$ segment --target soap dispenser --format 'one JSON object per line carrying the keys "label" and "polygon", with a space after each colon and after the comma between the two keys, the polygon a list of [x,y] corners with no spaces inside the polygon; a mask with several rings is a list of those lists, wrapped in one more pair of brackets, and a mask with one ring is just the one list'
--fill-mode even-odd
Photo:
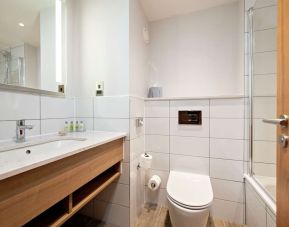
{"label": "soap dispenser", "polygon": [[71,121],[69,127],[69,132],[73,132],[74,130],[74,125],[73,121]]}

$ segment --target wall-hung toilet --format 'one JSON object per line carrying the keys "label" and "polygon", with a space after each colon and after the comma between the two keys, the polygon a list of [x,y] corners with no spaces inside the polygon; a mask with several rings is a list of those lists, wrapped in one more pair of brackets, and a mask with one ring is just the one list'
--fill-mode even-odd
{"label": "wall-hung toilet", "polygon": [[175,171],[170,171],[169,177],[167,185],[167,190],[169,213],[171,221],[173,227],[206,227],[208,220],[211,205],[213,201],[213,192],[209,176]]}

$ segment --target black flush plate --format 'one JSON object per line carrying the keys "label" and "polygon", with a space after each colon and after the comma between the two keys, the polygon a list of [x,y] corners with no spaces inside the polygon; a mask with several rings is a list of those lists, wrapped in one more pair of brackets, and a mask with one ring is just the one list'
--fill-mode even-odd
{"label": "black flush plate", "polygon": [[178,114],[178,122],[179,124],[196,125],[202,125],[202,111],[179,111]]}

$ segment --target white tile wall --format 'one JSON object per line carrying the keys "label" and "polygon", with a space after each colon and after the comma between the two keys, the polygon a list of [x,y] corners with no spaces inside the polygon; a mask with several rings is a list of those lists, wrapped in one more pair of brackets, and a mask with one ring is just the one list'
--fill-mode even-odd
{"label": "white tile wall", "polygon": [[88,98],[76,98],[75,101],[75,116],[78,118],[93,118],[94,116],[94,108],[93,101],[94,101],[92,97]]}
{"label": "white tile wall", "polygon": [[97,118],[129,118],[129,96],[116,96],[114,97],[95,97],[94,100],[94,117]]}
{"label": "white tile wall", "polygon": [[[266,29],[275,28],[277,24],[277,11],[276,6],[270,6],[272,7],[267,7],[256,9],[254,13],[254,30],[262,30]],[[269,15],[271,16],[266,16]]]}
{"label": "white tile wall", "polygon": [[263,75],[256,75],[254,76],[253,91],[253,95],[256,96],[276,96],[276,75],[272,74],[273,75],[267,74]]}
{"label": "white tile wall", "polygon": [[139,98],[134,97],[130,97],[130,118],[144,117],[145,113],[144,114],[145,109],[144,104],[144,100]]}
{"label": "white tile wall", "polygon": [[153,117],[168,118],[169,116],[169,101],[154,101],[152,102],[146,102],[145,109],[145,116],[148,117]]}
{"label": "white tile wall", "polygon": [[276,149],[277,145],[276,142],[266,141],[253,141],[253,149],[254,151],[253,156],[254,162],[271,163],[276,163],[276,158],[277,154],[276,153]]}
{"label": "white tile wall", "polygon": [[272,29],[257,31],[254,33],[254,52],[274,51],[277,49],[277,33],[276,28],[272,28]]}
{"label": "white tile wall", "polygon": [[[245,140],[244,124],[245,102],[244,98],[234,98],[232,99],[179,100],[159,101],[146,101],[145,149],[150,154],[153,156],[152,167],[148,176],[155,174],[159,174],[163,182],[161,188],[158,192],[152,193],[146,187],[145,201],[159,204],[166,203],[166,193],[165,186],[170,170],[174,170],[204,174],[211,176],[216,202],[213,208],[213,216],[217,218],[221,218],[238,223],[244,223],[244,216],[243,212],[244,204],[243,176],[244,162]],[[203,118],[202,126],[190,125],[178,125],[178,110],[202,110]]]}
{"label": "white tile wall", "polygon": [[210,137],[215,138],[221,138],[240,139],[244,139],[244,120],[242,119],[212,119],[211,117],[210,122]]}
{"label": "white tile wall", "polygon": [[260,8],[270,6],[276,5],[277,4],[277,0],[255,0],[256,2],[254,6],[256,8]]}
{"label": "white tile wall", "polygon": [[129,119],[125,119],[105,118],[94,118],[94,129],[97,131],[106,131],[127,132],[128,134],[129,130]]}
{"label": "white tile wall", "polygon": [[69,118],[74,118],[74,103],[75,103],[73,98],[61,98],[45,97],[41,97],[41,118],[44,119],[50,119]]}
{"label": "white tile wall", "polygon": [[170,168],[169,167],[170,164],[169,159],[169,154],[161,153],[149,152],[150,155],[152,155],[151,169],[160,170],[164,170],[169,171]]}
{"label": "white tile wall", "polygon": [[175,155],[171,154],[170,157],[170,170],[181,171],[186,172],[190,172],[200,174],[209,175],[209,158],[198,157],[179,155]]}
{"label": "white tile wall", "polygon": [[130,208],[130,226],[133,226],[141,212],[144,203],[145,189],[145,177],[143,169],[137,167],[141,161],[140,157],[142,153],[144,153],[145,140],[144,131],[144,126],[138,128],[136,124],[136,119],[139,117],[144,117],[145,114],[144,101],[143,99],[135,97],[130,97],[129,107],[130,109],[130,184],[129,188],[130,204],[129,202]]}
{"label": "white tile wall", "polygon": [[253,165],[253,171],[255,175],[271,177],[276,177],[276,164],[270,164],[258,162],[254,162]]}
{"label": "white tile wall", "polygon": [[94,200],[93,211],[93,217],[96,219],[104,221],[104,222],[117,224],[118,226],[125,227],[129,226],[129,222],[130,218],[129,219],[130,213],[130,209],[127,207],[116,204],[110,203],[108,203],[101,201]]}
{"label": "white tile wall", "polygon": [[169,153],[170,145],[170,141],[169,136],[157,135],[150,135],[146,134],[145,139],[145,147],[147,152],[152,152],[165,153]]}
{"label": "white tile wall", "polygon": [[116,184],[114,183],[110,185],[103,191],[98,195],[98,199],[105,202],[108,202],[124,206],[129,207],[129,185],[120,183]]}
{"label": "white tile wall", "polygon": [[224,220],[230,220],[234,222],[235,223],[240,224],[244,223],[244,205],[243,203],[239,203],[228,201],[216,199],[214,199],[212,207],[212,215],[215,219],[216,218]]}
{"label": "white tile wall", "polygon": [[145,140],[144,136],[140,136],[138,137],[130,140],[130,160],[132,161],[136,159],[137,158],[139,158],[144,151],[144,140]]}
{"label": "white tile wall", "polygon": [[187,137],[175,136],[171,136],[170,141],[170,153],[172,154],[185,155],[196,156],[205,157],[209,157],[210,147],[209,138],[203,138]]}
{"label": "white tile wall", "polygon": [[254,75],[265,74],[276,74],[277,70],[277,55],[276,51],[271,51],[273,52],[269,52],[255,53],[254,56],[254,60],[253,58],[254,64]]}
{"label": "white tile wall", "polygon": [[225,200],[235,202],[243,203],[244,201],[244,192],[243,187],[244,189],[244,185],[242,182],[230,181],[218,179],[213,179],[212,177],[211,181],[214,193],[214,197],[217,199]]}
{"label": "white tile wall", "polygon": [[169,135],[169,118],[146,118],[145,121],[146,126],[145,129],[145,134],[148,135]]}
{"label": "white tile wall", "polygon": [[272,141],[276,141],[276,126],[268,124],[264,124],[262,120],[263,119],[254,119],[253,124],[253,128],[256,130],[253,130],[253,139],[255,140]]}
{"label": "white tile wall", "polygon": [[25,119],[27,125],[32,125],[35,127],[31,130],[26,130],[27,136],[29,136],[50,133],[55,133],[64,128],[65,120],[74,120],[74,99],[72,98],[41,97],[40,95],[24,94],[11,92],[1,91],[0,94],[1,103],[0,124],[0,140],[10,140],[15,138],[16,120]]}
{"label": "white tile wall", "polygon": [[210,118],[232,118],[234,119],[239,118],[243,119],[244,117],[244,99],[242,98],[238,99],[221,99],[211,100],[210,103]]}
{"label": "white tile wall", "polygon": [[40,119],[40,97],[38,96],[23,94],[4,92],[0,92],[1,107],[0,116],[0,120],[3,121],[9,120],[30,119]]}
{"label": "white tile wall", "polygon": [[244,158],[244,148],[245,144],[244,140],[224,139],[219,139],[211,138],[210,141],[210,156],[213,158],[227,159],[236,160],[243,160]]}
{"label": "white tile wall", "polygon": [[210,176],[214,178],[216,178],[230,180],[242,182],[243,178],[243,161],[226,160],[222,159],[211,159],[210,162]]}

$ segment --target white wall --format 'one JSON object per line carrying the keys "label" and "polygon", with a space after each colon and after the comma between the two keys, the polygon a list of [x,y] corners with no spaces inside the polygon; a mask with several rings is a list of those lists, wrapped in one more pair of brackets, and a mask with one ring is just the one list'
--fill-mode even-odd
{"label": "white wall", "polygon": [[151,85],[157,81],[163,88],[163,95],[166,97],[182,97],[243,94],[243,31],[243,1],[239,1],[234,3],[220,6],[184,15],[153,22],[150,25],[151,42],[150,47],[150,61],[153,67],[150,67],[150,77]]}
{"label": "white wall", "polygon": [[104,94],[108,96],[119,95],[127,95],[129,92],[129,0],[123,0],[115,1],[111,0],[70,0],[68,3],[68,58],[68,91],[79,97],[88,97],[95,96],[96,80],[104,81]]}
{"label": "white wall", "polygon": [[147,95],[148,79],[149,81],[148,70],[148,51],[149,45],[144,42],[143,33],[143,29],[148,26],[148,22],[145,15],[139,0],[130,0],[130,60],[130,76],[129,80],[130,86],[130,95],[135,96],[146,97]]}

